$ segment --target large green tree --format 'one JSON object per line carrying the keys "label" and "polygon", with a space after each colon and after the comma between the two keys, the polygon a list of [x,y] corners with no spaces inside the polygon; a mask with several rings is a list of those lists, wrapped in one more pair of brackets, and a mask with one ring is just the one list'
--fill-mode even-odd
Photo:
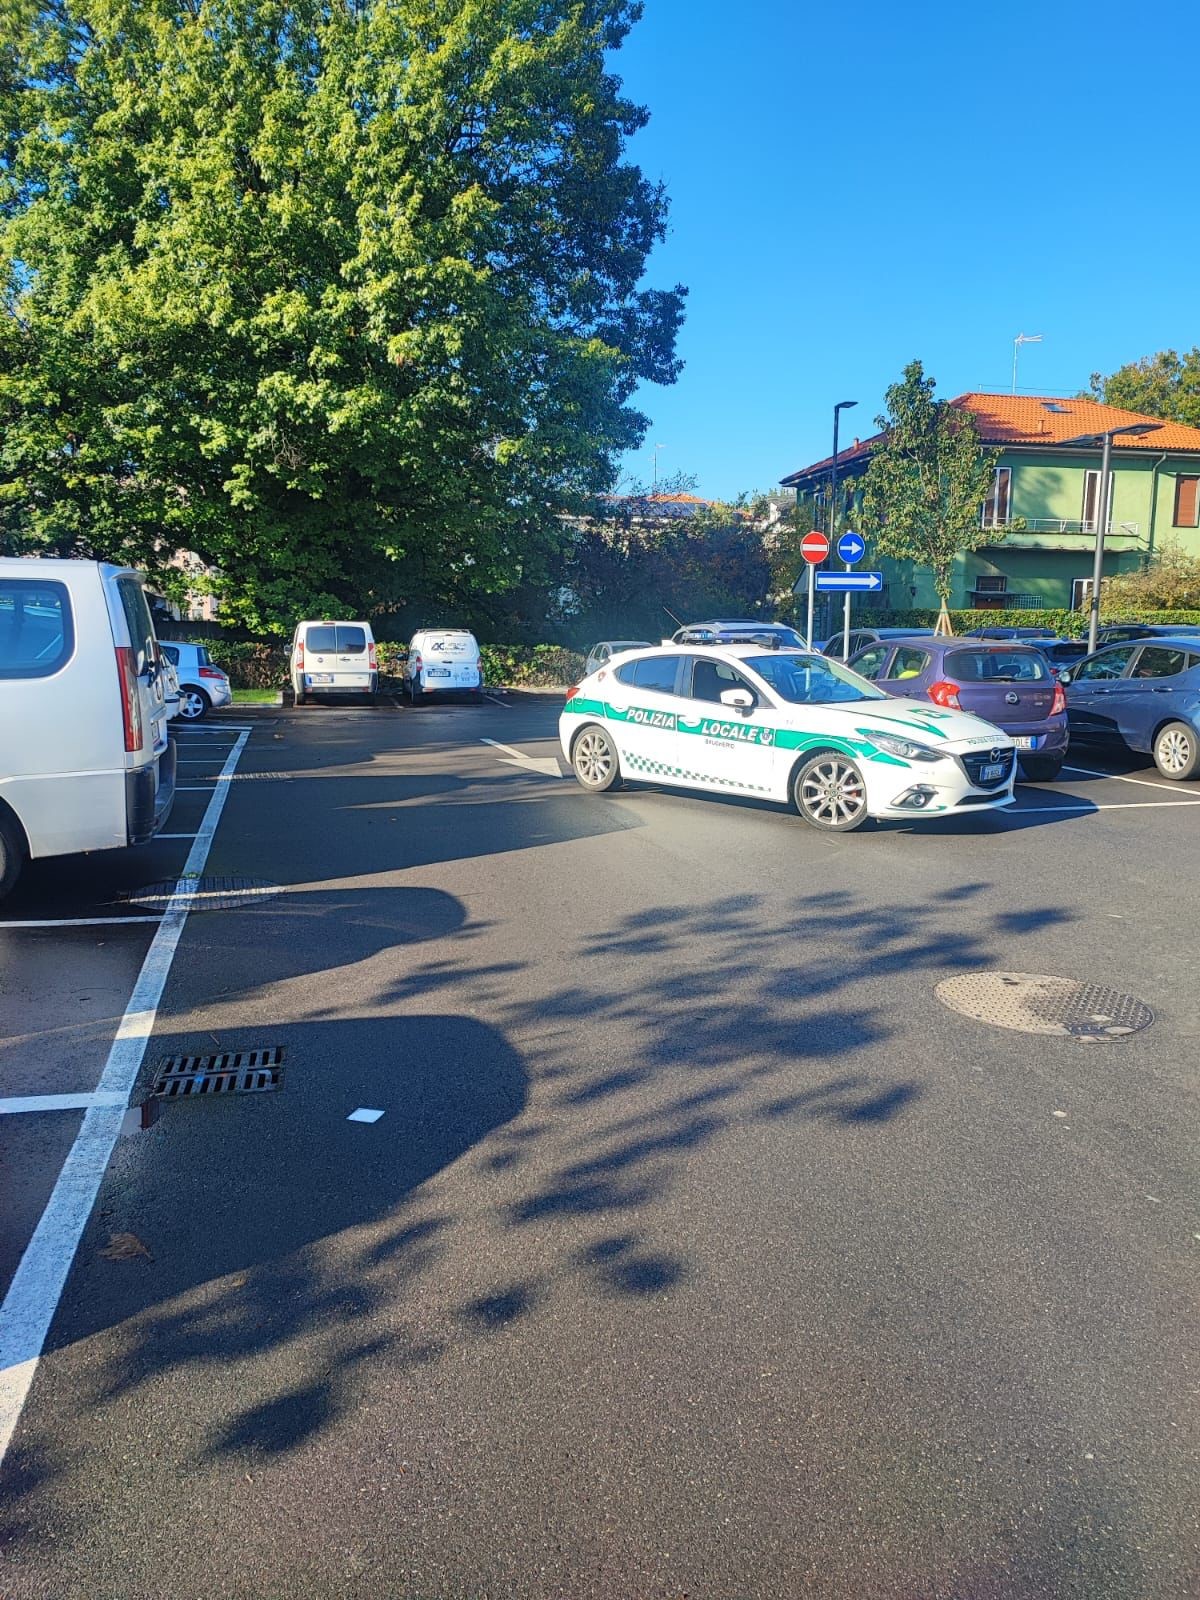
{"label": "large green tree", "polygon": [[944,606],[949,602],[954,557],[1001,537],[1004,531],[981,528],[981,508],[992,482],[998,453],[983,449],[972,414],[935,398],[935,380],[925,376],[920,360],[907,364],[901,381],[886,390],[886,413],[875,420],[882,433],[862,481],[860,528],[878,554],[911,561],[932,571],[935,589]]}
{"label": "large green tree", "polygon": [[640,443],[646,422],[631,402],[639,381],[672,382],[684,291],[641,288],[646,257],[665,227],[666,196],[623,153],[646,113],[625,99],[606,62],[639,13],[624,0],[6,0],[0,63],[0,260],[5,298],[0,338],[0,536],[8,547],[102,554],[155,566],[183,547],[220,569],[228,611],[250,625],[283,627],[294,615],[421,602],[452,604],[536,578],[561,537],[561,515],[612,485],[614,457]]}
{"label": "large green tree", "polygon": [[1163,419],[1200,427],[1200,348],[1194,348],[1182,355],[1173,350],[1162,351],[1123,366],[1110,375],[1091,374],[1090,396],[1109,405]]}

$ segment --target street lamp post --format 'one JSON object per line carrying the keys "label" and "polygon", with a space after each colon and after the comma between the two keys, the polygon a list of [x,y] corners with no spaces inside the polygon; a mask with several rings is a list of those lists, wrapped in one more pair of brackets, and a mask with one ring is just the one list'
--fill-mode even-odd
{"label": "street lamp post", "polygon": [[1141,436],[1157,430],[1163,425],[1154,423],[1139,423],[1113,428],[1099,434],[1083,435],[1062,442],[1068,445],[1102,446],[1101,469],[1095,508],[1095,538],[1092,583],[1089,603],[1088,652],[1093,653],[1097,649],[1105,540],[1112,489],[1111,451],[1112,439],[1119,435]]}
{"label": "street lamp post", "polygon": [[[833,448],[831,470],[831,498],[829,520],[829,534],[831,550],[836,549],[837,541],[836,531],[840,411],[856,406],[858,401],[850,400],[835,404],[833,412]],[[844,606],[844,631],[843,656],[848,655],[850,612],[850,597],[847,591]]]}

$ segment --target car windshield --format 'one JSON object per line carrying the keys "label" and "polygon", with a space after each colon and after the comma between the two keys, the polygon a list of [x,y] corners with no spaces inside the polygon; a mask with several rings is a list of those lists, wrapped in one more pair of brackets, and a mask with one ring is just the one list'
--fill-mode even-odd
{"label": "car windshield", "polygon": [[781,699],[793,704],[823,704],[888,699],[887,695],[847,668],[825,656],[784,652],[746,657],[745,664],[759,675]]}
{"label": "car windshield", "polygon": [[1048,677],[1048,669],[1041,655],[1032,649],[993,649],[961,650],[949,653],[944,660],[945,670],[950,677],[965,683],[1011,682],[1038,682]]}

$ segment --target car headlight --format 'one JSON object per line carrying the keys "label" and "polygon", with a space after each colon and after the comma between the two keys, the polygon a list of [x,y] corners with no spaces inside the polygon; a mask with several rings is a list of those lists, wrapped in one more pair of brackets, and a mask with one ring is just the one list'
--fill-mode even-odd
{"label": "car headlight", "polygon": [[898,736],[881,734],[871,731],[868,736],[877,747],[886,753],[910,761],[934,762],[943,759],[941,752]]}

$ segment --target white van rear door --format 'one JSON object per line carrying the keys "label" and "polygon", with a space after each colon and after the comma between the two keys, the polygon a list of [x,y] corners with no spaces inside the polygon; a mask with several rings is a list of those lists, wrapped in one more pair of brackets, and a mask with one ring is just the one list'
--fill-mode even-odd
{"label": "white van rear door", "polygon": [[[123,573],[114,580],[128,630],[133,656],[133,669],[137,680],[143,732],[143,752],[159,755],[166,749],[168,712],[166,675],[160,660],[156,636],[140,578],[134,573]],[[133,753],[129,765],[138,765],[138,753]]]}
{"label": "white van rear door", "polygon": [[361,624],[323,623],[309,626],[305,638],[305,679],[308,686],[319,688],[347,687],[352,688],[369,687],[370,675],[367,631]]}
{"label": "white van rear door", "polygon": [[427,635],[421,652],[425,679],[430,688],[476,688],[479,684],[479,663],[477,643],[471,634],[463,632],[448,632],[443,634],[433,633]]}

